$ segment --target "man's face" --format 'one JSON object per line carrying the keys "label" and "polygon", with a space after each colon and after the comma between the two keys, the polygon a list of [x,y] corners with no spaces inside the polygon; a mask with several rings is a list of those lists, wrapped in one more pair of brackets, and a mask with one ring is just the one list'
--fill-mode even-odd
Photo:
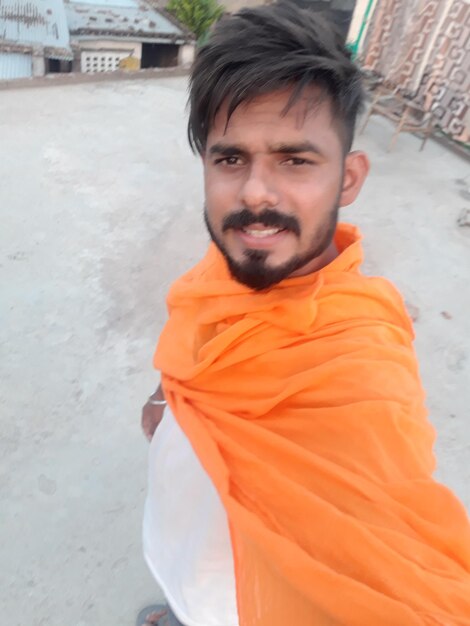
{"label": "man's face", "polygon": [[208,135],[204,161],[206,208],[205,219],[212,238],[224,255],[235,278],[255,289],[264,289],[289,276],[303,275],[322,267],[322,260],[330,255],[344,180],[345,156],[340,134],[331,114],[331,104],[328,98],[317,98],[318,103],[307,110],[307,100],[316,94],[311,92],[284,113],[291,91],[285,90],[260,97],[237,108],[227,124],[226,109],[219,112]]}

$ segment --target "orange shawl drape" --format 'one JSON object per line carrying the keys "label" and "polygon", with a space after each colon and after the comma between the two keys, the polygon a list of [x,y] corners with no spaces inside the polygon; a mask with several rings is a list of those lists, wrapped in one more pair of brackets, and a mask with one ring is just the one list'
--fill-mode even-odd
{"label": "orange shawl drape", "polygon": [[203,261],[174,284],[168,296],[169,320],[160,338],[155,358],[170,406],[221,496],[230,524],[236,572],[240,626],[470,626],[470,527],[464,508],[450,492],[432,479],[434,433],[426,418],[423,393],[412,346],[413,332],[400,296],[386,280],[361,276],[358,268],[363,257],[357,229],[342,224],[337,230],[336,241],[340,255],[324,269],[308,276],[286,280],[267,292],[255,293],[232,279],[219,252],[212,245]]}

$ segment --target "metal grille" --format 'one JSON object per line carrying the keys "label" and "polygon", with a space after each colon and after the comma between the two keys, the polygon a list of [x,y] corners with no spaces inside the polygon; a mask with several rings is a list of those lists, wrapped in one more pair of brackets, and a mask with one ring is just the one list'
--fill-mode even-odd
{"label": "metal grille", "polygon": [[81,63],[82,72],[89,73],[96,73],[111,72],[119,69],[119,64],[121,60],[129,55],[129,51],[88,51],[86,52],[82,52]]}

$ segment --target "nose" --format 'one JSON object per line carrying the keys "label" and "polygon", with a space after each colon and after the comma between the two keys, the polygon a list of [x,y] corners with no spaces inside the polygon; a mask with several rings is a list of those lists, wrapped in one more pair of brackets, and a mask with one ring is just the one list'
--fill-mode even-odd
{"label": "nose", "polygon": [[274,187],[274,182],[266,169],[258,165],[252,165],[249,171],[241,189],[240,198],[242,205],[253,211],[262,210],[266,208],[273,208],[279,204],[279,200],[278,195]]}

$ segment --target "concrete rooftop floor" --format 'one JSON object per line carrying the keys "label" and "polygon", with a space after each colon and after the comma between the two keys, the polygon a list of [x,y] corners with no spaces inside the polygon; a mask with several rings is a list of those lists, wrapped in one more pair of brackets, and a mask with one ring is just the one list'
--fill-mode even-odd
{"label": "concrete rooftop floor", "polygon": [[[172,280],[199,258],[208,243],[201,216],[203,197],[200,165],[188,150],[185,133],[185,78],[0,91],[0,284],[0,383],[0,609],[3,624],[11,626],[132,626],[139,608],[161,598],[141,558],[140,529],[146,479],[146,444],[139,426],[141,406],[158,381],[151,364],[153,349],[165,318],[165,295]],[[357,145],[368,151],[374,167],[360,201],[343,212],[343,220],[358,223],[365,234],[366,271],[392,278],[419,317],[416,323],[417,345],[432,420],[438,431],[438,476],[454,489],[470,510],[470,228],[456,227],[460,211],[469,205],[470,165],[432,141],[421,154],[417,138],[402,135],[393,154],[386,151],[392,129],[384,119],[374,118]]]}

